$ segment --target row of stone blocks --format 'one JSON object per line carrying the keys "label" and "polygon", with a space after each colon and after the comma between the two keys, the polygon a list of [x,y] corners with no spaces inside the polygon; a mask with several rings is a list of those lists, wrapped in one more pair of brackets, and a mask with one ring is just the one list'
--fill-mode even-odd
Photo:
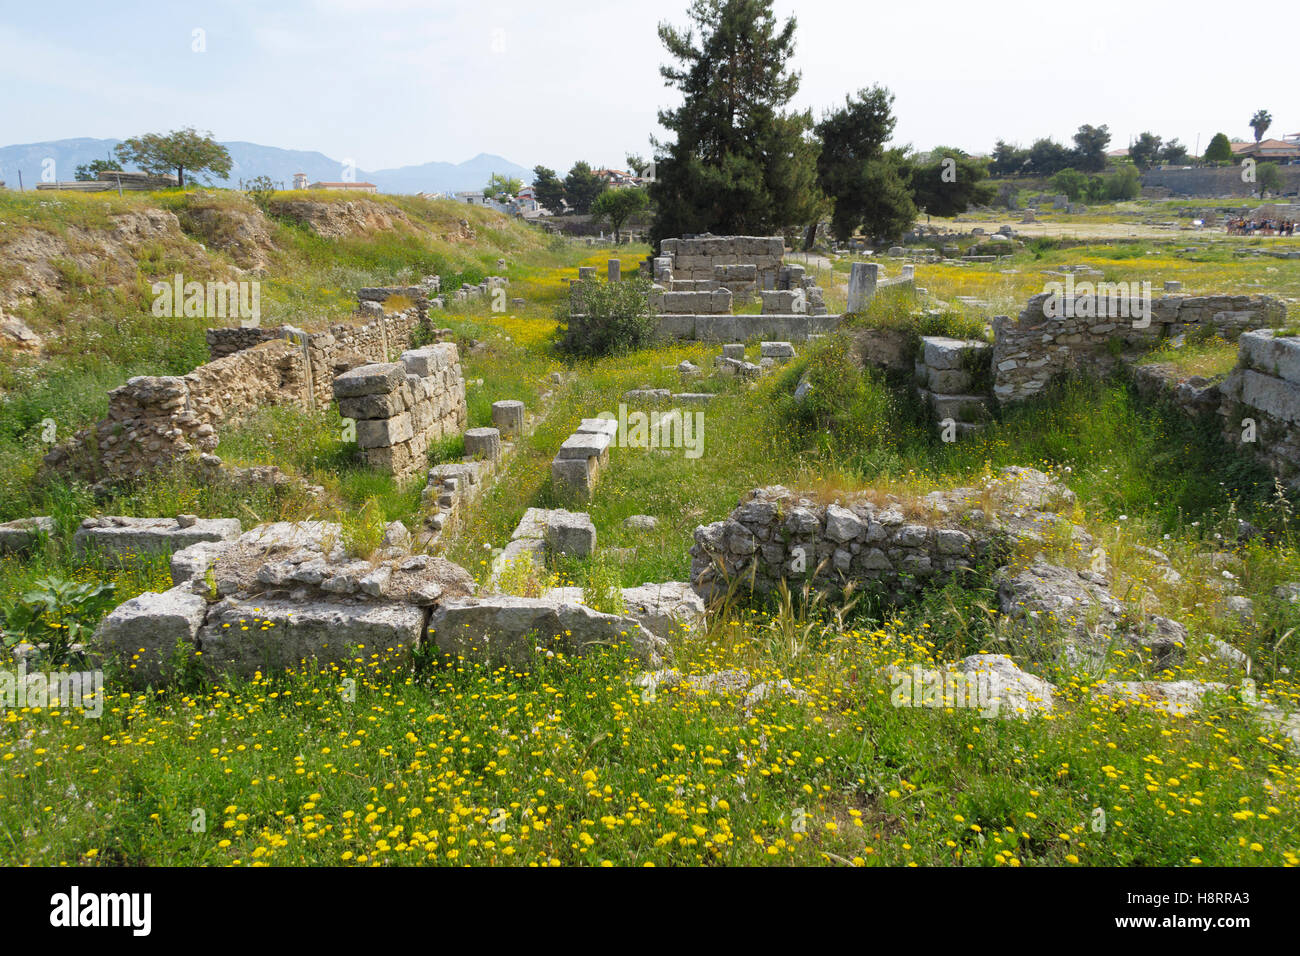
{"label": "row of stone blocks", "polygon": [[552,484],[558,494],[568,500],[585,501],[592,492],[600,469],[608,464],[610,448],[617,433],[618,423],[610,418],[583,419],[577,430],[564,441],[552,463]]}
{"label": "row of stone blocks", "polygon": [[660,254],[675,257],[697,257],[742,256],[750,258],[765,256],[780,259],[784,254],[784,240],[780,236],[772,237],[727,236],[723,237],[712,237],[665,239],[660,241]]}
{"label": "row of stone blocks", "polygon": [[930,408],[934,418],[942,427],[949,427],[954,437],[982,428],[991,417],[991,397],[986,390],[990,376],[991,346],[980,340],[962,340],[945,337],[930,336],[921,338],[922,347],[915,364],[916,379],[921,400]]}
{"label": "row of stone blocks", "polygon": [[425,524],[430,533],[429,540],[434,541],[452,524],[459,519],[467,505],[484,490],[510,445],[508,440],[520,437],[525,433],[525,405],[521,400],[496,401],[491,408],[494,426],[468,429],[464,434],[464,456],[461,461],[441,463],[429,470],[427,483],[422,495],[422,502],[427,513]]}
{"label": "row of stone blocks", "polygon": [[656,286],[650,293],[650,306],[657,312],[663,314],[731,314],[733,303],[733,294],[731,290],[724,288],[694,291],[668,291]]}
{"label": "row of stone blocks", "polygon": [[368,464],[402,479],[421,473],[430,443],[459,431],[466,421],[466,405],[457,349],[454,343],[442,343],[402,353],[399,362],[368,364],[339,375],[332,386],[342,418],[355,420],[356,440]]}
{"label": "row of stone blocks", "polygon": [[746,341],[756,339],[801,342],[815,335],[832,331],[839,324],[840,316],[827,314],[765,314],[759,315],[716,315],[708,314],[682,315],[664,314],[656,318],[656,334],[661,338],[722,342]]}

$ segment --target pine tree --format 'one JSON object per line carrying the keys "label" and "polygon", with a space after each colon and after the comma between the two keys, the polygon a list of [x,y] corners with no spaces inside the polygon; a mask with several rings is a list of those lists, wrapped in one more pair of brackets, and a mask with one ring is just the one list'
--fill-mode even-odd
{"label": "pine tree", "polygon": [[794,50],[795,19],[778,24],[770,0],[694,0],[687,14],[693,25],[682,31],[666,23],[659,25],[658,36],[676,64],[660,67],[666,83],[682,92],[683,102],[678,109],[660,111],[659,122],[676,136],[672,143],[657,144],[656,179],[650,190],[657,209],[652,239],[709,231],[718,234],[767,234],[792,231],[817,215],[820,199],[815,181],[816,144],[810,136],[812,114],[786,110],[799,85],[799,76],[787,66]]}

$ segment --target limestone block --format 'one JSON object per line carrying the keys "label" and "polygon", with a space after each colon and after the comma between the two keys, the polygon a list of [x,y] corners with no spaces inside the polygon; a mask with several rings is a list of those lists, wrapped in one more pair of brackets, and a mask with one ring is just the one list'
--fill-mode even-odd
{"label": "limestone block", "polygon": [[511,400],[506,400],[492,403],[492,421],[503,437],[517,437],[523,434],[525,417],[525,407],[523,401]]}

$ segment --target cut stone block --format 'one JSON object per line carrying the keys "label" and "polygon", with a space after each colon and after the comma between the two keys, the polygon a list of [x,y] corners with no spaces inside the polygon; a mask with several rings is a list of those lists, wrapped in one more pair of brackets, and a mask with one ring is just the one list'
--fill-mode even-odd
{"label": "cut stone block", "polygon": [[416,605],[389,603],[369,603],[295,602],[260,598],[251,603],[228,599],[212,606],[198,638],[204,664],[214,673],[245,675],[296,665],[303,660],[325,663],[340,663],[401,647],[408,652],[422,639],[425,610]]}
{"label": "cut stone block", "polygon": [[587,557],[594,553],[596,546],[596,528],[589,514],[556,509],[547,512],[545,520],[545,540],[547,548],[554,554],[564,554],[570,557]]}
{"label": "cut stone block", "polygon": [[791,342],[762,342],[760,348],[760,356],[765,357],[784,359],[793,358],[797,355]]}
{"label": "cut stone block", "polygon": [[336,377],[333,384],[335,398],[343,398],[388,392],[392,391],[405,382],[407,373],[405,366],[400,363],[376,363],[355,368]]}
{"label": "cut stone block", "polygon": [[360,420],[356,421],[356,439],[359,447],[366,449],[387,447],[408,441],[415,435],[411,414],[406,411],[396,416],[386,419]]}
{"label": "cut stone block", "polygon": [[238,519],[198,519],[184,523],[172,518],[140,518],[113,516],[85,519],[73,538],[73,548],[78,554],[93,550],[106,554],[118,555],[173,552],[203,541],[227,541],[238,537],[243,529]]}
{"label": "cut stone block", "polygon": [[155,684],[171,677],[173,653],[179,640],[191,654],[197,647],[197,636],[207,613],[207,600],[184,587],[176,587],[164,592],[145,592],[121,604],[106,616],[95,632],[94,644],[122,664],[136,686]]}
{"label": "cut stone block", "polygon": [[631,654],[654,667],[672,653],[665,641],[646,631],[635,619],[620,615],[604,614],[577,603],[550,599],[493,596],[446,601],[434,611],[429,624],[433,640],[441,652],[471,659],[525,668],[544,661],[547,652],[579,656],[624,644],[630,645]]}
{"label": "cut stone block", "polygon": [[525,417],[525,407],[523,401],[511,400],[506,400],[492,403],[492,421],[503,437],[517,437],[523,434]]}
{"label": "cut stone block", "polygon": [[341,398],[338,402],[340,416],[360,421],[365,420],[392,418],[406,410],[406,404],[401,396],[400,389],[390,392]]}
{"label": "cut stone block", "polygon": [[607,435],[612,439],[616,436],[618,427],[618,420],[605,418],[583,419],[574,434],[602,434]]}
{"label": "cut stone block", "polygon": [[846,312],[853,313],[860,311],[875,294],[879,276],[879,266],[875,263],[854,262],[851,266]]}
{"label": "cut stone block", "polygon": [[571,458],[571,459],[556,458],[552,462],[552,482],[556,491],[561,497],[577,500],[587,500],[594,486],[596,459]]}
{"label": "cut stone block", "polygon": [[973,363],[978,360],[973,355],[989,348],[987,343],[977,340],[959,340],[946,337],[930,336],[922,338],[925,364],[934,369],[959,369],[972,367]]}
{"label": "cut stone block", "polygon": [[493,462],[499,461],[501,453],[501,435],[497,428],[471,428],[464,433],[465,451],[467,456]]}
{"label": "cut stone block", "polygon": [[583,433],[579,432],[572,435],[562,444],[556,456],[561,459],[583,459],[594,458],[601,459],[606,456],[612,441],[612,436],[607,433]]}
{"label": "cut stone block", "polygon": [[54,518],[46,516],[38,516],[18,519],[0,524],[0,552],[21,552],[29,550],[36,545],[42,536],[47,537],[52,536],[56,529]]}
{"label": "cut stone block", "polygon": [[458,360],[455,343],[441,343],[405,352],[399,357],[408,374],[426,378],[448,367]]}

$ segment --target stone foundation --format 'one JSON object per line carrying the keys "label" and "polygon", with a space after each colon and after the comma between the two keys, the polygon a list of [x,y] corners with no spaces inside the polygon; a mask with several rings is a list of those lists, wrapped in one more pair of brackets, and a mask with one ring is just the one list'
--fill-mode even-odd
{"label": "stone foundation", "polygon": [[443,343],[403,353],[400,362],[364,365],[335,378],[333,388],[342,417],[356,420],[356,441],[367,463],[403,481],[425,472],[429,444],[459,431],[466,422],[465,393],[457,349],[454,343]]}
{"label": "stone foundation", "polygon": [[365,322],[338,324],[323,332],[308,333],[293,328],[212,330],[208,347],[222,353],[240,342],[264,339],[251,347],[225,354],[183,376],[137,376],[109,393],[109,417],[53,449],[45,458],[45,465],[92,481],[130,479],[167,467],[188,456],[217,449],[220,429],[232,426],[265,407],[288,405],[309,410],[323,407],[333,399],[333,381],[337,375],[364,364],[384,361],[406,349],[421,320],[415,308],[404,312],[375,314]]}
{"label": "stone foundation", "polygon": [[994,393],[1003,404],[1038,395],[1052,379],[1075,368],[1086,367],[1105,373],[1116,367],[1125,351],[1153,349],[1165,338],[1209,327],[1231,341],[1245,330],[1281,324],[1285,318],[1285,304],[1269,296],[1218,296],[1196,297],[1166,296],[1150,302],[1149,316],[1143,315],[1142,301],[1132,296],[1085,295],[1059,300],[1067,317],[1048,317],[1053,296],[1046,293],[1032,297],[1016,320],[1004,315],[994,317]]}

